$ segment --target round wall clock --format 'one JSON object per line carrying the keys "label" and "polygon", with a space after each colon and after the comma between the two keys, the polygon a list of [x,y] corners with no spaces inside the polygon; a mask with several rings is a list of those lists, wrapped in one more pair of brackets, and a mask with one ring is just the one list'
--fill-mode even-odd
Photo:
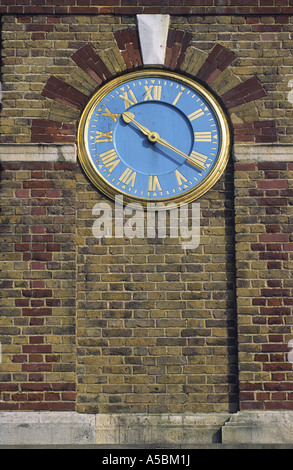
{"label": "round wall clock", "polygon": [[78,151],[81,164],[88,177],[96,187],[113,200],[116,195],[123,195],[124,202],[140,202],[145,208],[147,203],[160,201],[165,202],[186,203],[195,200],[204,194],[218,181],[226,166],[229,158],[230,142],[228,122],[221,107],[212,94],[197,82],[176,73],[160,70],[144,70],[126,74],[106,84],[91,98],[81,117],[78,133]]}

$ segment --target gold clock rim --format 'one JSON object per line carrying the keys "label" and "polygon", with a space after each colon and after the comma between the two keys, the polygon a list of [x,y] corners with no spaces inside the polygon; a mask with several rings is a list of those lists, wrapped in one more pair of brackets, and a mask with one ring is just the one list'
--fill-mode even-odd
{"label": "gold clock rim", "polygon": [[[231,143],[230,130],[228,120],[222,107],[214,95],[201,84],[190,78],[175,72],[156,69],[147,69],[139,71],[130,72],[122,76],[115,78],[100,88],[91,98],[84,109],[79,122],[77,138],[78,156],[80,162],[83,169],[90,180],[100,191],[112,200],[119,195],[123,196],[123,204],[139,203],[146,209],[149,204],[168,203],[172,203],[176,205],[189,203],[197,200],[209,191],[216,183],[222,175],[228,163],[230,155]],[[199,185],[182,194],[165,198],[153,199],[148,199],[126,194],[104,179],[100,173],[98,173],[90,157],[86,140],[88,126],[93,112],[97,104],[101,102],[108,93],[118,86],[134,79],[142,79],[149,77],[168,78],[186,85],[193,89],[207,100],[209,104],[212,108],[218,122],[221,135],[221,145],[216,162],[212,169]]]}

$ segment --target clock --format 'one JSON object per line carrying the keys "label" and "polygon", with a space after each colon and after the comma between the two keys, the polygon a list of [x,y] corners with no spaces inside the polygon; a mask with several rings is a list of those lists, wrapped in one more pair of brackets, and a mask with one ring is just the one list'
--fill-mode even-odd
{"label": "clock", "polygon": [[213,95],[200,84],[180,74],[162,70],[146,70],[133,72],[112,80],[98,90],[90,100],[82,114],[78,130],[78,153],[81,164],[85,172],[94,185],[107,196],[112,199],[121,194],[125,203],[138,202],[145,207],[150,203],[164,202],[187,203],[197,199],[213,187],[224,171],[228,161],[230,149],[229,125],[222,108]]}

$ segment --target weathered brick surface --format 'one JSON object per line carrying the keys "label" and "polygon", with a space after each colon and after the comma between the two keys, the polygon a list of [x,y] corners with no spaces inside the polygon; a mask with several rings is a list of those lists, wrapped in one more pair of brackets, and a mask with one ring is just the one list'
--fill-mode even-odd
{"label": "weathered brick surface", "polygon": [[74,54],[73,54],[72,58],[80,68],[81,68],[99,85],[108,78],[113,77],[101,59],[90,44],[88,44],[80,49]]}
{"label": "weathered brick surface", "polygon": [[[292,366],[287,359],[288,343],[292,338],[292,163],[236,163],[234,176],[231,166],[211,191],[201,199],[201,241],[198,250],[183,251],[180,240],[166,239],[94,239],[92,235],[93,205],[105,198],[89,183],[81,169],[70,163],[3,163],[1,186],[1,299],[0,338],[3,354],[0,370],[0,410],[77,410],[81,412],[115,413],[120,412],[167,413],[237,411],[239,399],[241,410],[293,409]],[[141,13],[171,13],[171,25],[168,37],[165,68],[182,72],[199,80],[211,88],[223,103],[231,120],[235,143],[293,143],[292,108],[293,7],[290,0],[253,1],[205,0],[198,6],[193,2],[117,0],[80,1],[46,0],[40,6],[34,1],[1,0],[3,102],[0,119],[0,142],[5,143],[47,143],[74,142],[80,113],[89,98],[102,83],[124,72],[142,67],[135,15]],[[238,358],[240,394],[238,390]]]}
{"label": "weathered brick surface", "polygon": [[87,97],[82,93],[73,87],[67,84],[61,80],[56,77],[52,76],[48,80],[41,94],[62,104],[64,104],[82,111],[87,101]]}
{"label": "weathered brick surface", "polygon": [[1,242],[1,301],[0,338],[3,354],[0,366],[0,410],[41,410],[66,411],[75,409],[75,237],[75,180],[74,165],[67,163],[38,163],[3,163],[1,175],[1,218],[0,222]]}
{"label": "weathered brick surface", "polygon": [[[75,165],[68,163],[3,163],[2,191],[3,215],[1,220],[2,246],[1,267],[3,274],[1,288],[2,300],[0,338],[3,351],[3,362],[0,367],[1,410],[75,410],[75,382],[77,382],[77,409],[81,412],[195,412],[232,411],[237,409],[237,358],[234,274],[233,218],[231,168],[206,198],[202,198],[202,231],[200,248],[195,251],[182,251],[180,239],[95,240],[92,235],[92,208],[101,198],[80,170],[75,184]],[[74,304],[77,296],[77,312]]]}
{"label": "weathered brick surface", "polygon": [[235,61],[237,56],[232,52],[231,52],[225,48],[218,44],[214,48],[201,68],[195,77],[205,82],[210,85],[213,81],[217,79],[220,75],[231,63]]}
{"label": "weathered brick surface", "polygon": [[240,124],[234,124],[234,142],[268,143],[272,143],[277,142],[277,136],[276,121],[256,121],[255,122]]}
{"label": "weathered brick surface", "polygon": [[237,280],[238,317],[240,404],[242,410],[254,410],[293,409],[292,390],[293,366],[288,360],[288,343],[292,338],[292,248],[292,201],[293,167],[291,163],[239,163],[235,165],[236,254]]}
{"label": "weathered brick surface", "polygon": [[165,67],[166,67],[172,70],[180,70],[180,66],[181,66],[184,60],[187,49],[192,39],[192,34],[181,30],[171,29],[170,28],[167,40],[167,45],[165,63]]}
{"label": "weathered brick surface", "polygon": [[76,142],[76,126],[73,124],[68,124],[46,120],[32,119],[31,136],[31,141],[34,143],[53,143],[64,142],[65,139],[67,143],[68,142]]}
{"label": "weathered brick surface", "polygon": [[92,226],[96,218],[92,213],[92,209],[99,200],[96,190],[90,186],[82,173],[78,174],[77,189],[77,273],[77,375],[78,385],[77,408],[79,412],[111,413],[138,412],[144,413],[209,412],[232,411],[237,409],[236,307],[234,285],[233,189],[230,166],[226,174],[209,194],[201,199],[201,241],[198,250],[183,250],[179,239],[93,239]]}
{"label": "weathered brick surface", "polygon": [[128,70],[131,70],[138,67],[143,65],[141,55],[138,36],[136,28],[135,29],[127,30],[117,31],[115,34],[115,38],[120,51],[125,63]]}

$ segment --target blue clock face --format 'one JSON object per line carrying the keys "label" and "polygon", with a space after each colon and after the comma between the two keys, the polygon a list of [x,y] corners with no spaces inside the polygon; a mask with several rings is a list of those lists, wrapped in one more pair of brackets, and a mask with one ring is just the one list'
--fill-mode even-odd
{"label": "blue clock face", "polygon": [[212,187],[222,174],[227,163],[229,151],[229,136],[228,125],[223,112],[213,96],[198,84],[177,74],[161,71],[146,71],[127,74],[104,86],[91,100],[84,111],[79,128],[79,155],[82,165],[92,182],[112,199],[117,194],[122,194],[127,202],[136,201],[145,203],[161,201],[188,202],[200,196]]}

